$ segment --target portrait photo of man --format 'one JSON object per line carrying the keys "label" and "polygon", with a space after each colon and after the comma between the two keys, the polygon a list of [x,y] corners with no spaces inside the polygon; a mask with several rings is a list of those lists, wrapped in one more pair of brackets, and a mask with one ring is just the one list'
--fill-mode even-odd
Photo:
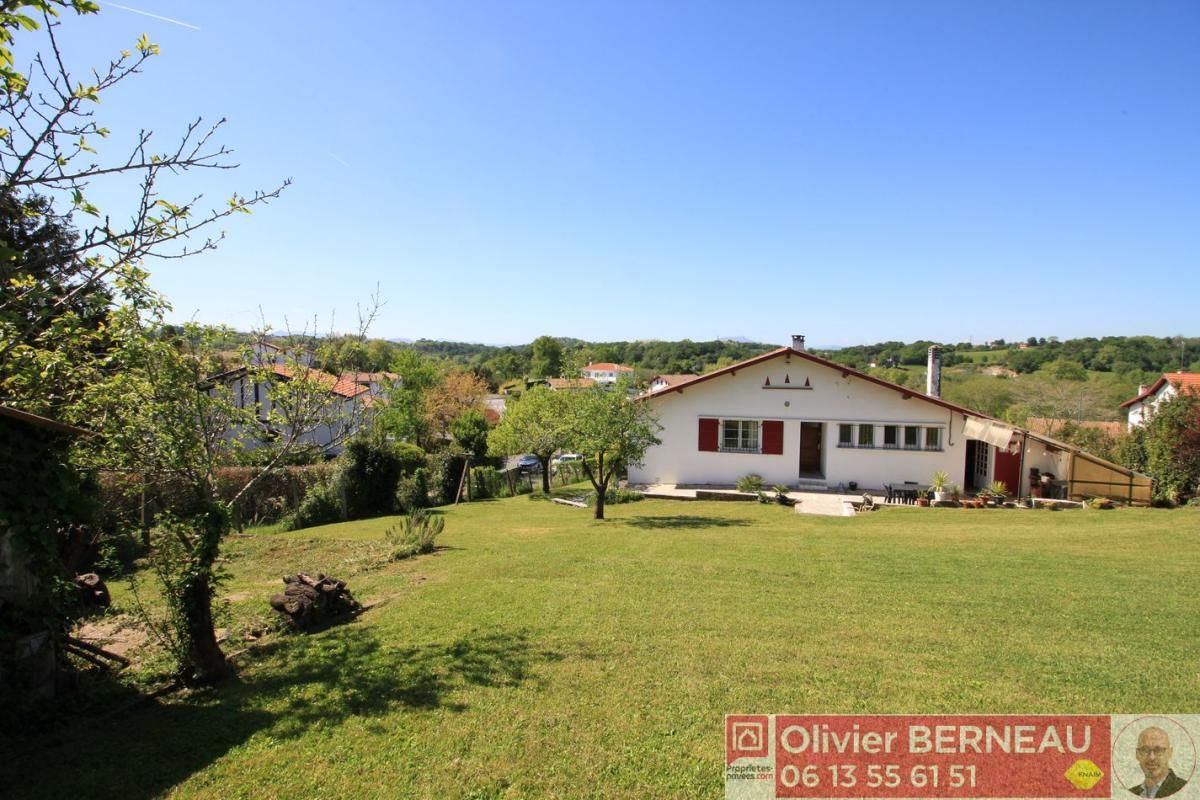
{"label": "portrait photo of man", "polygon": [[1132,794],[1146,798],[1162,798],[1175,794],[1186,785],[1187,781],[1179,777],[1170,767],[1170,760],[1173,754],[1173,749],[1167,732],[1160,727],[1152,726],[1144,729],[1138,737],[1135,755],[1144,776],[1142,784],[1128,788]]}

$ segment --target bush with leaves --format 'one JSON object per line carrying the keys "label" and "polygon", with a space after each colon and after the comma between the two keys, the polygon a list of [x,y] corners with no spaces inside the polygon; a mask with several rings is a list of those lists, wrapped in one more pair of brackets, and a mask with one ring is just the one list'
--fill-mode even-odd
{"label": "bush with leaves", "polygon": [[436,538],[443,532],[445,521],[444,517],[432,513],[426,509],[415,509],[398,524],[390,527],[385,531],[385,538],[391,549],[392,558],[398,560],[421,554],[431,553],[434,549]]}
{"label": "bush with leaves", "polygon": [[760,475],[754,474],[747,474],[738,479],[736,483],[736,487],[739,492],[755,493],[761,490],[763,486],[763,479]]}
{"label": "bush with leaves", "polygon": [[500,497],[505,487],[501,475],[494,467],[488,466],[472,467],[471,475],[473,498],[482,499]]}
{"label": "bush with leaves", "polygon": [[413,471],[411,475],[403,477],[399,480],[395,495],[395,504],[400,513],[410,514],[415,510],[427,507],[429,503],[429,470],[425,467],[419,467]]}
{"label": "bush with leaves", "polygon": [[345,517],[336,479],[331,478],[312,487],[294,512],[285,516],[280,523],[283,530],[295,530],[342,521]]}

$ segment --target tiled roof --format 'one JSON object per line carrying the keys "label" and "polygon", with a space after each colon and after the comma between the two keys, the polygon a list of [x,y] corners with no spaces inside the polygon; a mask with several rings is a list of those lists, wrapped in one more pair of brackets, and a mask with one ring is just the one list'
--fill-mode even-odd
{"label": "tiled roof", "polygon": [[[306,374],[306,379],[326,387],[334,394],[347,398],[352,398],[367,392],[369,388],[347,378],[347,376],[336,377],[312,368],[302,368]],[[272,368],[275,374],[288,379],[293,379],[297,377],[296,370],[287,365],[279,364],[273,364]]]}
{"label": "tiled roof", "polygon": [[968,416],[990,419],[988,415],[924,394],[920,391],[889,382],[852,368],[815,355],[807,351],[799,351],[789,347],[784,347],[753,357],[733,365],[698,376],[692,376],[688,380],[652,393],[641,395],[639,399],[649,401],[656,401],[667,396],[726,374],[735,374],[739,370],[780,357],[798,357],[840,371],[844,377],[853,376],[892,390],[907,398],[915,398]]}
{"label": "tiled roof", "polygon": [[1168,381],[1179,390],[1189,389],[1200,394],[1200,373],[1174,372],[1176,373],[1165,373],[1157,380],[1148,389],[1132,399],[1121,404],[1120,408],[1126,408],[1157,394]]}
{"label": "tiled roof", "polygon": [[603,362],[599,363],[589,363],[582,371],[605,371],[628,372],[634,372],[633,368],[609,362]]}

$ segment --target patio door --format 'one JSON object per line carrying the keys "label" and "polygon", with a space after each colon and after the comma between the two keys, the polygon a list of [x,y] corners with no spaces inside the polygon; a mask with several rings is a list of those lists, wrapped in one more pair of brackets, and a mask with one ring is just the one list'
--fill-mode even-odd
{"label": "patio door", "polygon": [[801,423],[801,432],[799,452],[799,478],[818,478],[823,477],[822,462],[822,451],[823,423],[805,421]]}

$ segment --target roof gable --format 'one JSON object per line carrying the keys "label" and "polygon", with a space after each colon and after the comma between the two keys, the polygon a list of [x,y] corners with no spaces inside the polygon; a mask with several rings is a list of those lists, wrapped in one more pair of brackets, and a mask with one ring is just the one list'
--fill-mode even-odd
{"label": "roof gable", "polygon": [[705,382],[727,374],[734,375],[740,370],[782,357],[788,359],[795,357],[841,372],[843,377],[853,376],[901,394],[905,399],[914,398],[953,411],[990,420],[990,416],[940,399],[931,397],[916,390],[881,379],[855,369],[815,355],[806,351],[798,351],[786,346],[724,368],[704,374],[640,397],[644,400],[658,400],[695,387]]}
{"label": "roof gable", "polygon": [[1156,395],[1165,387],[1168,382],[1177,389],[1182,390],[1190,389],[1200,394],[1200,373],[1193,373],[1178,372],[1174,373],[1164,373],[1146,390],[1130,400],[1124,402],[1118,407],[1127,408]]}

